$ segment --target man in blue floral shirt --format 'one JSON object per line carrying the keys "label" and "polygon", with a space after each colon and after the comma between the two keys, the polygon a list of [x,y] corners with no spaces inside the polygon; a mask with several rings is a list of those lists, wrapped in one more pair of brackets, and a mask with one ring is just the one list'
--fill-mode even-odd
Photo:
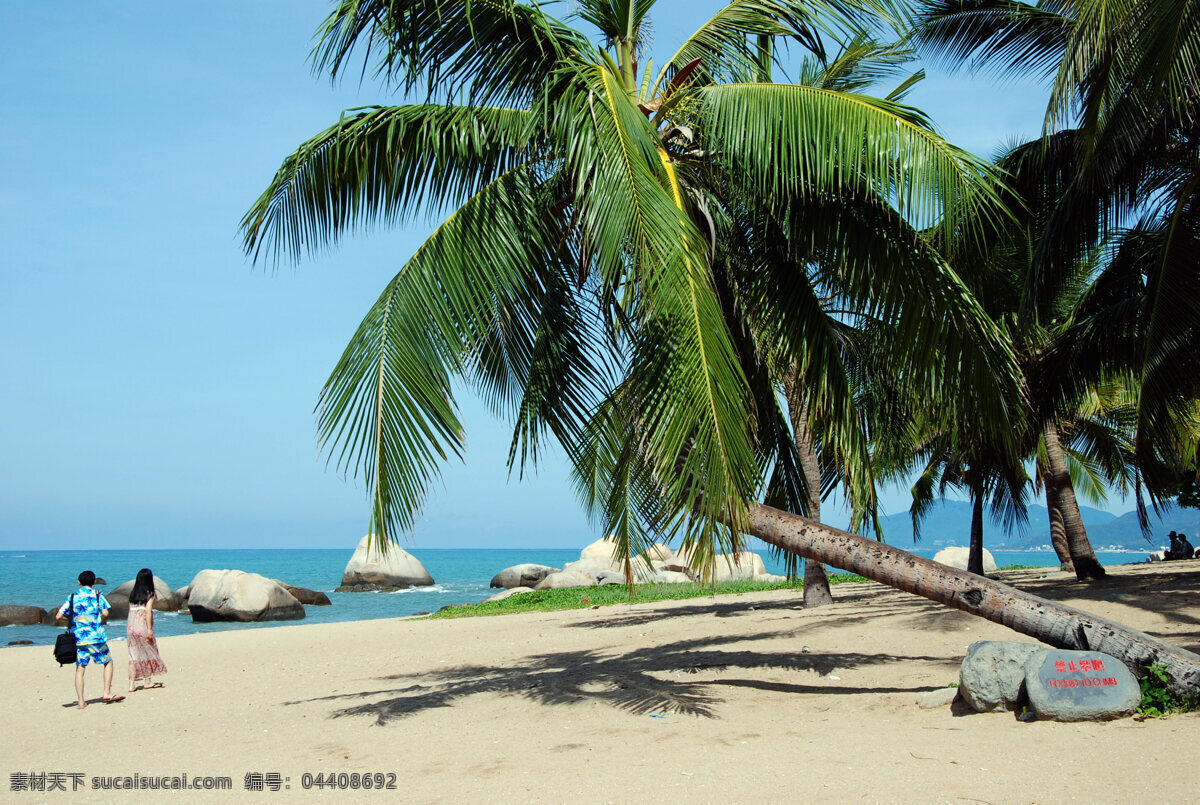
{"label": "man in blue floral shirt", "polygon": [[73,617],[72,630],[76,638],[77,650],[75,685],[78,709],[86,708],[84,693],[84,680],[87,666],[94,662],[104,667],[104,690],[102,701],[107,704],[121,701],[126,697],[112,694],[113,668],[103,619],[107,616],[111,606],[103,595],[93,589],[96,577],[92,571],[83,571],[78,578],[81,587],[64,602],[56,614],[56,621],[67,619],[69,609]]}

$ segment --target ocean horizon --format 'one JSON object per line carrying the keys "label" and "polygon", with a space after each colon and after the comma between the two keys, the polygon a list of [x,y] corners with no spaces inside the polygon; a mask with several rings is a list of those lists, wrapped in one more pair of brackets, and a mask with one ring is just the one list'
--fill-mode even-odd
{"label": "ocean horizon", "polygon": [[[49,610],[56,608],[76,589],[78,572],[90,569],[106,582],[96,587],[105,593],[134,578],[139,568],[148,567],[174,590],[187,585],[201,569],[234,569],[257,573],[293,585],[326,592],[332,601],[332,606],[307,606],[304,620],[251,623],[194,623],[187,612],[155,612],[155,628],[159,637],[229,630],[405,617],[435,611],[447,605],[478,603],[497,591],[489,586],[492,577],[506,567],[527,562],[560,567],[579,558],[580,548],[546,549],[406,549],[426,567],[436,584],[391,592],[337,593],[343,571],[353,551],[345,549],[246,549],[0,550],[0,604],[37,606]],[[44,625],[0,627],[0,648],[20,639],[43,645],[51,645],[62,626]],[[992,551],[1000,567],[1015,565],[1058,567],[1053,551],[997,551]],[[1099,552],[1103,565],[1143,562],[1148,552]],[[111,621],[107,629],[110,641],[124,640],[124,621]],[[782,562],[759,549],[769,572],[783,573]],[[914,552],[931,558],[938,548],[917,548]]]}

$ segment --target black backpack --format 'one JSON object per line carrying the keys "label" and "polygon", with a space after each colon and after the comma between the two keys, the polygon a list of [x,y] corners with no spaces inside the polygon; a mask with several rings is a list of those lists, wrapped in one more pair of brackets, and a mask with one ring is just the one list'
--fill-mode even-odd
{"label": "black backpack", "polygon": [[75,664],[77,657],[77,648],[76,639],[73,632],[73,593],[68,603],[68,622],[66,631],[58,635],[54,647],[54,658],[60,665]]}

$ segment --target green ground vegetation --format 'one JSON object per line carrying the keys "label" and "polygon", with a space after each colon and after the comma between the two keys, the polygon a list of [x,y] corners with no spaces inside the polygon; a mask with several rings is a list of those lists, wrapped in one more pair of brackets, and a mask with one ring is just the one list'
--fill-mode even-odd
{"label": "green ground vegetation", "polygon": [[[428,616],[432,618],[451,618],[502,615],[534,611],[551,611],[646,603],[667,600],[679,600],[780,590],[802,591],[802,581],[760,582],[747,580],[722,582],[716,585],[668,583],[637,585],[632,599],[624,585],[610,585],[541,590],[511,596],[502,600],[448,608]],[[831,585],[836,584],[870,581],[862,576],[836,573],[829,576]]]}

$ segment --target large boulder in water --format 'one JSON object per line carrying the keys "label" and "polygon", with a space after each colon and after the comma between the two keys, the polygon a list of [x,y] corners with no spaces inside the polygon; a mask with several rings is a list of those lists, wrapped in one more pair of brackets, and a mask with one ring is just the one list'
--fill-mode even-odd
{"label": "large boulder in water", "polygon": [[316,606],[330,606],[332,602],[326,593],[306,588],[297,587],[290,585],[285,585],[285,589],[300,601],[302,604]]}
{"label": "large boulder in water", "polygon": [[321,591],[314,590],[307,588],[297,587],[292,585],[282,584],[283,587],[303,604],[317,606],[330,606],[332,603],[327,594]]}
{"label": "large boulder in water", "polygon": [[395,545],[387,545],[384,553],[374,547],[372,535],[366,535],[359,543],[344,572],[339,592],[376,590],[391,590],[417,586],[431,586],[435,582],[418,559]]}
{"label": "large boulder in water", "polygon": [[491,579],[490,586],[500,588],[533,587],[548,575],[560,569],[538,564],[526,563],[506,568],[498,573]]}
{"label": "large boulder in water", "polygon": [[[939,551],[932,560],[944,565],[962,570],[967,570],[969,555],[969,547],[949,547]],[[988,550],[983,549],[983,569],[986,574],[997,571],[997,566],[993,556]]]}
{"label": "large boulder in water", "polygon": [[323,592],[306,588],[291,585],[283,581],[276,579],[271,579],[279,584],[304,605],[324,606],[328,606],[332,603],[327,594]]}
{"label": "large boulder in water", "polygon": [[191,585],[190,584],[175,590],[173,598],[172,605],[174,611],[180,611],[187,610],[187,605]]}
{"label": "large boulder in water", "polygon": [[303,605],[280,584],[261,575],[237,570],[218,570],[206,569],[197,574],[190,584],[188,607],[194,622],[233,621],[248,622],[257,621],[302,619],[305,615]]}
{"label": "large boulder in water", "polygon": [[11,605],[0,605],[0,626],[19,625],[35,625],[53,622],[54,613],[35,606]]}
{"label": "large boulder in water", "polygon": [[[120,585],[105,596],[111,605],[109,618],[118,620],[127,618],[129,605],[129,597],[135,584],[134,579]],[[154,609],[160,611],[174,611],[179,608],[176,603],[176,596],[167,583],[158,577],[154,575],[155,600]]]}

